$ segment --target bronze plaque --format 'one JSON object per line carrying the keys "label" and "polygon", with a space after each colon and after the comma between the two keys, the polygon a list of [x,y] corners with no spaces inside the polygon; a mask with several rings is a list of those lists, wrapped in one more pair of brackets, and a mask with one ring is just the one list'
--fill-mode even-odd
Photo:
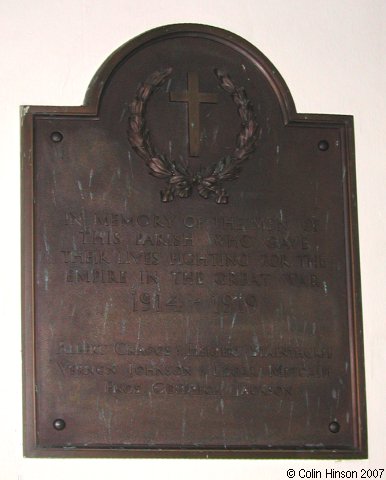
{"label": "bronze plaque", "polygon": [[229,32],[201,25],[177,25],[155,29],[123,45],[103,65],[90,84],[83,107],[22,107],[24,384],[25,455],[36,456],[307,457],[365,457],[367,452],[353,136],[353,120],[351,116],[297,114],[289,91],[277,70],[255,47]]}

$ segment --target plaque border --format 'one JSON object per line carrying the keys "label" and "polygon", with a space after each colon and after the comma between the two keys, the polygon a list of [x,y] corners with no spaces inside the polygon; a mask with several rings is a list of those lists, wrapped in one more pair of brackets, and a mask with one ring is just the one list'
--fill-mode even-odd
{"label": "plaque border", "polygon": [[[197,24],[177,24],[156,28],[134,38],[112,53],[97,71],[90,83],[82,106],[20,106],[21,128],[21,268],[23,383],[23,432],[24,456],[28,457],[133,458],[264,458],[279,459],[297,458],[332,459],[367,458],[367,434],[363,337],[356,186],[353,117],[349,115],[315,114],[297,113],[290,91],[280,74],[268,59],[255,47],[241,37],[220,28]],[[101,96],[111,76],[123,60],[134,54],[138,48],[169,38],[183,37],[198,37],[214,40],[238,51],[249,58],[264,76],[275,93],[280,105],[284,124],[289,127],[294,126],[328,128],[335,127],[339,130],[347,172],[344,187],[344,213],[348,293],[347,297],[351,364],[356,366],[352,370],[352,393],[355,447],[351,449],[279,448],[255,447],[247,448],[170,448],[166,447],[126,448],[119,445],[108,447],[80,447],[46,448],[38,445],[37,436],[35,331],[34,245],[35,241],[34,216],[34,119],[38,117],[98,117]]]}

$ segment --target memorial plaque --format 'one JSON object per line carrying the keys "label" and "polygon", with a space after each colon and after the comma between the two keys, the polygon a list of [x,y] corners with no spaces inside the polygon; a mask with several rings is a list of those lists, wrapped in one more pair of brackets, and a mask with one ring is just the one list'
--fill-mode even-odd
{"label": "memorial plaque", "polygon": [[299,114],[280,74],[256,48],[230,32],[199,25],[174,25],[153,30],[126,43],[105,62],[92,81],[82,107],[22,107],[24,400],[25,452],[26,456],[275,457],[366,457],[367,444],[354,159],[353,124],[352,116]]}

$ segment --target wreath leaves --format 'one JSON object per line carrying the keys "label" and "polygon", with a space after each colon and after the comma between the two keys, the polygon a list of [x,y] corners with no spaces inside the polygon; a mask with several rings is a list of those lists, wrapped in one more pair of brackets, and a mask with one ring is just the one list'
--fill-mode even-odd
{"label": "wreath leaves", "polygon": [[181,198],[188,198],[191,194],[195,185],[200,196],[205,199],[215,197],[217,204],[226,204],[230,200],[223,186],[223,182],[237,179],[242,171],[242,165],[254,151],[257,145],[259,129],[252,105],[244,89],[236,87],[229,75],[218,69],[214,70],[219,86],[230,95],[237,108],[238,114],[241,120],[241,129],[236,139],[236,146],[232,154],[223,158],[203,171],[192,172],[180,162],[173,162],[164,155],[157,152],[151,142],[150,135],[146,125],[145,114],[147,103],[154,91],[161,87],[170,76],[172,72],[171,68],[153,72],[138,88],[135,97],[130,106],[130,110],[127,133],[129,142],[136,154],[145,161],[151,175],[167,181],[167,188],[161,191],[161,201],[170,202],[177,196]]}

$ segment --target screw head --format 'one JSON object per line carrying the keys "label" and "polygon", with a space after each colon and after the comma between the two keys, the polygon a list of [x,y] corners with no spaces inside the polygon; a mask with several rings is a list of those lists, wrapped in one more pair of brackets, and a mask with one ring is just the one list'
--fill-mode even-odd
{"label": "screw head", "polygon": [[336,421],[334,421],[329,424],[329,429],[331,433],[338,433],[340,430],[340,424]]}
{"label": "screw head", "polygon": [[51,140],[56,143],[58,143],[62,141],[63,140],[63,136],[61,132],[56,131],[51,133]]}
{"label": "screw head", "polygon": [[329,148],[329,144],[327,140],[322,140],[318,143],[318,147],[320,151],[327,151]]}
{"label": "screw head", "polygon": [[53,421],[53,426],[56,430],[60,430],[59,431],[64,429],[66,425],[65,421],[62,419],[57,419]]}

